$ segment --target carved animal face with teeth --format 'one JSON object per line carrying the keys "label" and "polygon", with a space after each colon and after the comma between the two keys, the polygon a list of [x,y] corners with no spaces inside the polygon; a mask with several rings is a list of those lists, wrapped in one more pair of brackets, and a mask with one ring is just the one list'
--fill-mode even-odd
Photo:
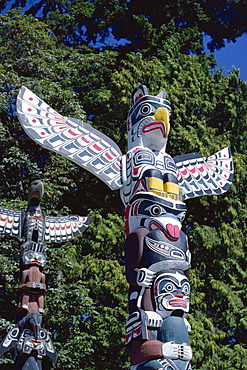
{"label": "carved animal face with teeth", "polygon": [[189,308],[190,286],[189,282],[186,276],[181,272],[168,271],[159,275],[154,282],[153,288],[153,292],[156,306],[156,311],[164,318],[169,316],[174,315],[182,317],[189,312]]}

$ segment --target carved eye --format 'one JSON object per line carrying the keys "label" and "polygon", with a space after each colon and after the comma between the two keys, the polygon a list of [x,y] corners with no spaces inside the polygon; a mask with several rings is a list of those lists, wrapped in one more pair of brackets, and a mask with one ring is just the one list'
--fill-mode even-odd
{"label": "carved eye", "polygon": [[148,207],[144,210],[148,210],[149,211],[151,216],[159,216],[166,213],[167,212],[163,209],[165,208],[163,208],[158,205],[153,205]]}
{"label": "carved eye", "polygon": [[149,104],[145,103],[147,104],[143,104],[140,109],[140,113],[144,115],[148,115],[152,110],[152,108]]}
{"label": "carved eye", "polygon": [[171,292],[172,292],[177,289],[175,287],[172,283],[167,283],[163,288],[162,290],[170,293]]}
{"label": "carved eye", "polygon": [[181,223],[183,222],[185,218],[186,212],[180,212],[182,213],[178,214],[178,218]]}
{"label": "carved eye", "polygon": [[163,209],[160,207],[156,205],[154,206],[152,206],[151,211],[152,214],[156,216],[160,215],[164,213],[165,213]]}
{"label": "carved eye", "polygon": [[31,260],[34,258],[34,254],[32,253],[28,253],[27,256],[28,259]]}
{"label": "carved eye", "polygon": [[185,284],[184,285],[182,289],[182,293],[187,296],[190,294],[190,288],[188,284],[187,283]]}

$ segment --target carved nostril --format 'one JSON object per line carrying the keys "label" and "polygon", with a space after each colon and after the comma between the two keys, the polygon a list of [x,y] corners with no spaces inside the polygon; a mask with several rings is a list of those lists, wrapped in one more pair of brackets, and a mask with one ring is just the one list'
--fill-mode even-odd
{"label": "carved nostril", "polygon": [[177,294],[173,296],[175,296],[175,297],[179,298],[183,298],[184,296],[181,294]]}

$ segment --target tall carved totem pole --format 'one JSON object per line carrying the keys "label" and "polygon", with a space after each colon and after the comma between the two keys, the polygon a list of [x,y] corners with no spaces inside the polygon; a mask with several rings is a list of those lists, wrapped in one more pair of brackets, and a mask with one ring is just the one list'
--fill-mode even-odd
{"label": "tall carved totem pole", "polygon": [[156,96],[149,95],[146,85],[139,85],[133,92],[133,105],[127,117],[128,151],[124,156],[116,144],[108,137],[80,120],[61,116],[29,90],[22,86],[17,101],[17,106],[19,119],[25,131],[31,138],[44,147],[59,153],[96,175],[113,190],[119,189],[125,208],[126,240],[125,246],[126,276],[129,286],[129,314],[126,325],[126,342],[130,357],[132,370],[191,370],[192,353],[188,334],[191,328],[186,318],[189,309],[190,287],[188,276],[190,265],[190,255],[187,238],[181,228],[186,212],[185,200],[192,198],[210,194],[218,195],[228,190],[231,184],[233,175],[233,166],[230,148],[225,148],[207,158],[197,153],[183,155],[173,158],[166,152],[166,145],[170,128],[169,120],[170,104],[166,98],[166,94],[163,90]]}
{"label": "tall carved totem pole", "polygon": [[41,327],[44,310],[44,293],[46,289],[45,279],[45,275],[42,271],[46,263],[46,248],[45,243],[52,242],[60,243],[65,241],[72,240],[86,229],[91,221],[91,217],[83,217],[76,215],[72,215],[60,217],[43,216],[40,205],[44,192],[44,188],[43,183],[39,180],[35,180],[29,186],[27,211],[14,210],[2,207],[0,207],[0,232],[10,236],[14,236],[18,238],[24,238],[25,242],[21,245],[20,262],[20,277],[18,287],[18,308],[16,318],[16,326],[9,332],[0,345],[0,355],[14,347],[15,351],[14,357],[16,370],[41,370],[44,358],[48,356],[54,365],[56,361],[56,353],[49,334],[46,330]]}

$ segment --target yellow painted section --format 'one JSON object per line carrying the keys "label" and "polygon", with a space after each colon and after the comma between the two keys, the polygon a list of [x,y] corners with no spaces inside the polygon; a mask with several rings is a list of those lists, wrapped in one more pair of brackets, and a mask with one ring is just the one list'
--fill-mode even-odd
{"label": "yellow painted section", "polygon": [[179,185],[171,182],[167,182],[164,184],[162,179],[154,177],[150,177],[148,178],[149,184],[149,188],[151,192],[165,198],[169,197],[172,199],[180,200],[179,191]]}
{"label": "yellow painted section", "polygon": [[153,189],[163,191],[163,180],[155,177],[150,177],[148,178],[149,182],[149,187],[151,191]]}
{"label": "yellow painted section", "polygon": [[168,193],[172,193],[176,195],[179,195],[179,185],[172,182],[166,182],[164,185],[163,191]]}

